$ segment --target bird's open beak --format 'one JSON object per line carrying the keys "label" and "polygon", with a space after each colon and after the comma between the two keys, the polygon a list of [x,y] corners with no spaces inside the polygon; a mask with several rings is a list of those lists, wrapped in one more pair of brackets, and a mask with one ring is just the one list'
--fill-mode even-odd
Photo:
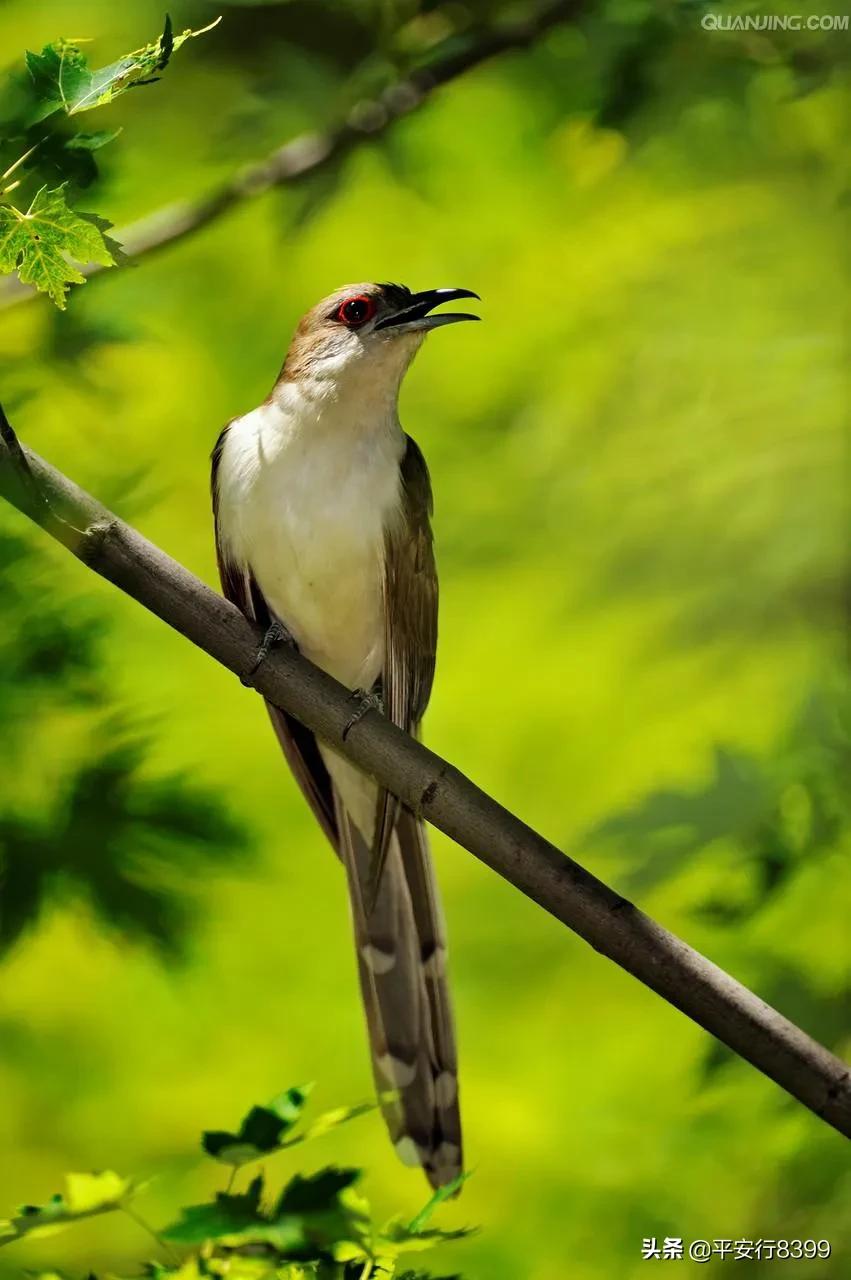
{"label": "bird's open beak", "polygon": [[454,312],[431,315],[433,309],[443,303],[462,298],[479,298],[478,294],[470,290],[453,288],[438,288],[413,294],[403,309],[380,320],[375,326],[375,330],[388,329],[401,329],[407,331],[427,331],[444,325],[466,320],[478,320],[479,317],[468,313]]}

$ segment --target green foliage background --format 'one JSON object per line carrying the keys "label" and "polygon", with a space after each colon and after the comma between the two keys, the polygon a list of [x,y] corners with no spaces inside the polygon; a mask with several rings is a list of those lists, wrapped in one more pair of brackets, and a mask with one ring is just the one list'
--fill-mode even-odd
{"label": "green foliage background", "polygon": [[[621,2],[589,6],[583,21],[462,78],[386,136],[297,192],[273,193],[173,250],[80,287],[63,315],[44,302],[0,312],[1,394],[23,437],[208,581],[215,580],[207,491],[208,453],[221,424],[266,396],[299,312],[345,279],[475,287],[486,323],[434,336],[407,378],[401,409],[432,465],[442,586],[441,647],[427,740],[521,815],[831,1045],[848,1050],[849,770],[847,383],[842,321],[847,299],[847,32],[742,36],[703,32],[699,7]],[[210,1193],[211,1172],[186,1156],[202,1128],[233,1125],[246,1098],[270,1096],[283,1080],[319,1077],[325,1106],[370,1095],[342,878],[286,771],[257,699],[211,662],[4,511],[0,513],[0,825],[6,952],[0,980],[0,1205],[43,1200],[66,1169],[108,1167],[155,1178],[144,1196],[149,1220]],[[845,1276],[851,1259],[848,1164],[840,1138],[438,834],[434,837],[452,942],[471,1182],[441,1222],[484,1229],[439,1262],[470,1277],[553,1280],[645,1275],[644,1236],[830,1238],[833,1259],[797,1265],[796,1275]],[[323,126],[456,25],[499,20],[503,5],[200,2],[174,10],[176,29],[224,18],[160,83],[111,105],[104,127],[124,126],[85,202],[120,227],[166,202],[194,194],[303,128]],[[95,36],[100,63],[160,31],[163,9],[149,0],[7,0],[0,8],[0,50],[9,65],[58,36]],[[104,1217],[61,1237],[5,1250],[0,1277],[34,1266],[126,1267],[146,1251],[131,1223]],[[415,1212],[424,1198],[419,1176],[401,1170],[375,1124],[345,1128],[310,1150],[311,1160],[368,1166],[375,1208]]]}

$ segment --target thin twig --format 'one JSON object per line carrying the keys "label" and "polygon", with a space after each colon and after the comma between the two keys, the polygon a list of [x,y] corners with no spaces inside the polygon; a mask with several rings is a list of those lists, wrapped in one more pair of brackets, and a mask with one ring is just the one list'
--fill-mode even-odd
{"label": "thin twig", "polygon": [[[0,182],[5,182],[15,171],[29,159],[42,143],[45,139],[39,139],[20,156],[0,175]],[[11,191],[13,187],[4,185],[0,191],[0,196]]]}
{"label": "thin twig", "polygon": [[[487,795],[458,770],[370,709],[343,740],[351,709],[350,692],[287,645],[276,648],[254,677],[254,688],[275,706],[281,707],[340,752],[590,944],[718,1038],[840,1132],[851,1138],[851,1079],[844,1063],[728,974],[635,907]],[[88,567],[123,590],[238,676],[251,669],[263,633],[234,607],[42,459],[27,450],[28,463],[45,495],[87,532],[77,545],[65,543]],[[22,499],[16,466],[7,448],[0,447],[0,494],[29,515],[28,503]],[[62,542],[62,532],[47,528]]]}
{"label": "thin twig", "polygon": [[168,1257],[171,1263],[179,1266],[180,1260],[177,1254],[171,1247],[139,1213],[125,1202],[121,1207],[124,1213],[129,1217],[144,1231],[152,1238]]}
{"label": "thin twig", "polygon": [[[158,210],[114,233],[128,259],[137,260],[178,242],[208,226],[243,203],[274,188],[303,182],[323,168],[337,163],[356,148],[381,136],[400,118],[420,108],[436,90],[494,56],[529,47],[554,26],[576,19],[586,0],[554,0],[529,18],[478,35],[459,49],[456,36],[446,42],[450,51],[437,54],[428,64],[388,87],[376,98],[359,102],[338,126],[323,133],[302,134],[274,150],[264,158],[236,172],[221,185],[198,198],[177,202]],[[0,285],[0,309],[37,298],[36,291],[12,277]],[[80,269],[87,278],[102,272],[100,264],[90,263]]]}

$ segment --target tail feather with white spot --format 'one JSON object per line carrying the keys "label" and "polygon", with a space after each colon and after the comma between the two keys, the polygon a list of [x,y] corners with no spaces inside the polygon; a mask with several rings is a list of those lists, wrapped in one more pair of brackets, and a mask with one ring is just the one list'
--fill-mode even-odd
{"label": "tail feather with white spot", "polygon": [[458,1100],[457,1061],[453,1021],[446,980],[446,941],[423,824],[406,809],[399,812],[373,911],[367,910],[371,849],[335,787],[335,802],[341,854],[348,876],[362,996],[366,1015],[375,1080],[388,1130],[398,1154],[405,1164],[420,1165],[435,1188],[452,1181],[462,1170],[462,1141]]}

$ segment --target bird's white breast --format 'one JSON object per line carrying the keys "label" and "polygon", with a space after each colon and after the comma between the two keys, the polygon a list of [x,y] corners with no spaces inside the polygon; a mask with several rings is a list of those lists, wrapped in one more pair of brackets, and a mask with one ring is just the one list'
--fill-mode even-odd
{"label": "bird's white breast", "polygon": [[398,515],[400,495],[399,465],[405,442],[394,409],[359,417],[346,404],[306,401],[293,393],[278,403],[268,403],[232,423],[227,433],[218,470],[219,531],[225,552],[236,564],[249,566],[270,608],[289,627],[303,654],[351,688],[370,688],[382,668],[384,647],[382,580],[385,528]]}

